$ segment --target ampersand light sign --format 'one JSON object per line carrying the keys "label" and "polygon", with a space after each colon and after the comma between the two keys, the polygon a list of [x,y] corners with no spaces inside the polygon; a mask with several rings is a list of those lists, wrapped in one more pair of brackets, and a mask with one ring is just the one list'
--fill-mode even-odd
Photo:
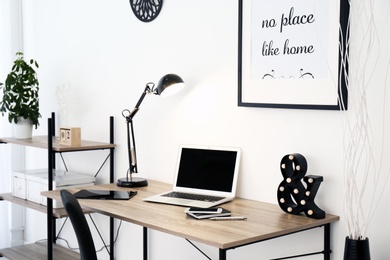
{"label": "ampersand light sign", "polygon": [[[284,156],[281,161],[280,167],[284,180],[279,184],[277,195],[279,205],[283,211],[293,214],[305,213],[307,217],[318,219],[325,217],[325,211],[321,210],[315,203],[314,200],[320,185],[323,180],[323,176],[310,175],[306,176],[307,164],[305,157],[300,154],[296,153]],[[303,185],[302,178],[306,184],[306,188],[304,184]]]}

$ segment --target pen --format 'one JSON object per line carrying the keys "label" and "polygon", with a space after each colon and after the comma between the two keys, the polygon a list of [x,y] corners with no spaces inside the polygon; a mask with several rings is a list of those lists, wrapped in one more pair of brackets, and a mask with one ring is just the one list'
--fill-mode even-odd
{"label": "pen", "polygon": [[217,220],[215,221],[222,220],[246,220],[247,218],[243,216],[232,216],[228,217],[213,217],[208,219],[213,220]]}

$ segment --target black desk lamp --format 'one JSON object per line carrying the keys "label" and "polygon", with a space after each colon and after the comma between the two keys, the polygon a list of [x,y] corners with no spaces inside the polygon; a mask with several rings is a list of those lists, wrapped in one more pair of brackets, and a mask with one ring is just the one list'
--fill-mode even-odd
{"label": "black desk lamp", "polygon": [[133,174],[138,172],[137,168],[137,164],[135,143],[133,123],[132,119],[136,115],[143,100],[146,94],[151,94],[160,95],[164,92],[164,96],[172,95],[177,92],[184,87],[184,81],[178,76],[174,74],[167,74],[159,80],[156,89],[154,83],[147,83],[143,93],[142,94],[135,107],[132,111],[126,109],[122,111],[122,116],[126,119],[127,125],[127,142],[128,150],[129,168],[126,175],[126,178],[121,178],[117,180],[117,185],[123,187],[141,187],[149,185],[146,179],[132,176]]}

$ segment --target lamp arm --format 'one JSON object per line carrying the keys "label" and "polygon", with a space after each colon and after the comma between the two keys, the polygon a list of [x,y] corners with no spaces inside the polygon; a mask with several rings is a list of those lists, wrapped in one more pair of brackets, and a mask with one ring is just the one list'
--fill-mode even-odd
{"label": "lamp arm", "polygon": [[134,129],[132,120],[131,120],[127,122],[127,141],[128,153],[129,167],[130,179],[132,173],[136,173],[138,172],[137,167],[136,151]]}
{"label": "lamp arm", "polygon": [[133,180],[132,179],[132,174],[138,172],[137,167],[136,150],[134,130],[133,123],[132,119],[136,114],[139,110],[139,108],[143,101],[146,95],[153,92],[154,84],[155,83],[148,83],[145,88],[138,101],[134,109],[130,112],[129,110],[125,109],[122,113],[122,115],[126,118],[127,126],[127,143],[128,151],[129,169],[127,173],[127,179]]}
{"label": "lamp arm", "polygon": [[154,90],[154,83],[147,83],[145,88],[138,101],[136,104],[135,108],[132,110],[128,117],[128,118],[132,119],[139,110],[139,108],[143,101],[146,95],[147,94],[152,93]]}

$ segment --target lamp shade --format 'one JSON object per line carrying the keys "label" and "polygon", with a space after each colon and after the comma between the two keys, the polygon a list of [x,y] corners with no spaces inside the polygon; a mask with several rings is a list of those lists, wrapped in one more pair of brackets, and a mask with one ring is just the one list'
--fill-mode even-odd
{"label": "lamp shade", "polygon": [[163,96],[167,96],[172,95],[176,93],[181,90],[184,86],[184,82],[181,77],[175,74],[167,74],[160,79],[155,90],[155,94],[158,95],[162,95],[163,91],[164,92]]}

